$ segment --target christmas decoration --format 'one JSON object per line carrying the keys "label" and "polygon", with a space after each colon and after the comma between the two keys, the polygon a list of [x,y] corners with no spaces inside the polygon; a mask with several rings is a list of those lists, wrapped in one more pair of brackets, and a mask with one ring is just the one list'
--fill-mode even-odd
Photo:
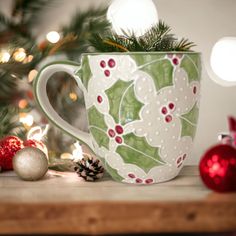
{"label": "christmas decoration", "polygon": [[[0,137],[4,137],[13,133],[19,135],[24,141],[27,132],[35,125],[40,126],[47,123],[45,117],[39,112],[32,95],[32,82],[38,71],[46,64],[58,59],[58,58],[79,60],[81,53],[91,51],[89,41],[95,33],[102,31],[107,27],[108,23],[105,19],[106,7],[90,8],[84,12],[78,11],[71,17],[68,24],[56,29],[57,33],[51,33],[43,38],[38,38],[39,35],[35,34],[35,29],[42,17],[42,13],[46,8],[50,9],[50,1],[44,0],[36,0],[32,1],[24,0],[13,0],[9,12],[3,12],[0,6],[0,50],[0,118],[3,108],[6,112],[4,120],[0,119]],[[59,112],[62,117],[72,123],[77,123],[82,129],[86,130],[86,122],[82,112],[75,108],[82,109],[84,103],[82,94],[79,98],[76,89],[76,83],[71,80],[69,76],[63,73],[58,73],[55,77],[61,78],[53,80],[48,84],[48,92],[50,95],[50,101]],[[74,143],[74,139],[66,136],[55,127],[51,126],[47,136],[47,146],[51,156],[51,154],[59,159],[61,153],[72,151],[67,148]],[[11,112],[10,106],[14,108],[14,112]],[[60,92],[55,96],[55,91]],[[11,128],[14,127],[14,133]]]}
{"label": "christmas decoration", "polygon": [[22,140],[15,136],[9,136],[7,137],[6,137],[0,141],[0,166],[2,170],[12,170],[13,168],[12,164],[12,160],[14,156],[19,150],[23,148],[23,144]]}
{"label": "christmas decoration", "polygon": [[109,28],[101,33],[92,35],[94,36],[90,41],[91,44],[97,52],[130,52],[134,51],[138,52],[142,51],[146,52],[157,51],[191,51],[191,48],[195,46],[195,44],[187,39],[183,38],[179,40],[171,33],[170,34],[171,28],[166,24],[160,20],[157,24],[153,25],[144,35],[138,36],[126,34],[123,36],[117,35],[119,34],[114,33],[113,29]]}
{"label": "christmas decoration", "polygon": [[84,157],[76,163],[75,171],[76,171],[79,177],[81,177],[87,181],[94,181],[99,179],[103,177],[104,171],[104,169],[101,162],[95,157],[91,155],[85,154],[84,153]]}
{"label": "christmas decoration", "polygon": [[203,156],[201,160],[199,168],[200,168],[200,173],[203,181],[209,188],[218,192],[225,192],[236,191],[236,149],[229,145],[220,144],[213,147],[206,152]]}
{"label": "christmas decoration", "polygon": [[18,176],[19,177],[24,180],[31,181],[35,181],[41,179],[46,173],[48,169],[48,161],[46,156],[44,152],[43,152],[37,148],[31,147],[27,147],[17,152],[13,159],[13,166],[14,170]]}
{"label": "christmas decoration", "polygon": [[201,177],[206,186],[215,191],[220,192],[229,192],[236,191],[236,150],[235,146],[236,138],[236,119],[232,117],[228,118],[230,134],[228,135],[219,135],[222,139],[220,144],[214,146],[208,150],[206,152],[203,156],[200,162],[199,168]]}
{"label": "christmas decoration", "polygon": [[45,153],[47,157],[48,153],[47,148],[45,144],[41,141],[33,139],[27,139],[29,140],[25,140],[24,143],[23,143],[25,147],[34,147],[39,149]]}

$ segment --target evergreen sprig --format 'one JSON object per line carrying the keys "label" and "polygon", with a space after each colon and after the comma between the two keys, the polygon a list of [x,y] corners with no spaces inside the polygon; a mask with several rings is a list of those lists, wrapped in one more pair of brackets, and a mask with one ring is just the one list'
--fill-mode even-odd
{"label": "evergreen sprig", "polygon": [[17,120],[18,114],[18,110],[15,108],[11,106],[5,106],[0,108],[0,139],[6,136],[7,135],[17,135],[17,133],[22,131],[22,124]]}
{"label": "evergreen sprig", "polygon": [[99,52],[123,52],[144,51],[148,52],[155,51],[190,51],[196,45],[187,39],[183,38],[180,40],[177,39],[174,34],[171,33],[171,28],[167,24],[160,20],[159,23],[150,28],[145,34],[139,37],[135,36],[132,32],[123,32],[122,36],[117,34],[110,28],[103,33],[94,34],[90,42],[94,49]]}

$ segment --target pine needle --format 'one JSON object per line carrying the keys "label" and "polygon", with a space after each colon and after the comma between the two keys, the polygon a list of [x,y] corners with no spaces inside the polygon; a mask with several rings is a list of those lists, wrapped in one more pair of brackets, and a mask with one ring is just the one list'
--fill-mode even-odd
{"label": "pine needle", "polygon": [[195,46],[195,44],[187,39],[182,38],[179,42],[178,39],[171,32],[171,28],[164,22],[160,20],[159,23],[150,28],[143,36],[137,37],[132,33],[128,32],[123,32],[124,36],[117,35],[111,28],[111,25],[107,30],[102,33],[96,34],[93,35],[93,39],[89,41],[93,47],[95,51],[104,52],[111,52],[115,51],[121,52],[128,51],[132,52],[133,51],[143,51],[147,52],[152,51],[191,51],[191,48]]}

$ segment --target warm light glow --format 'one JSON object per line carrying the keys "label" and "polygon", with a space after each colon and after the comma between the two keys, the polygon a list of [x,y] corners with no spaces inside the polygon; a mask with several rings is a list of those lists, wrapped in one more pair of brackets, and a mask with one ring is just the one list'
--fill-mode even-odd
{"label": "warm light glow", "polygon": [[31,83],[37,75],[38,73],[38,71],[34,69],[35,70],[31,70],[28,75],[28,82]]}
{"label": "warm light glow", "polygon": [[68,153],[62,153],[60,156],[61,159],[66,160],[73,160],[74,159],[72,154]]}
{"label": "warm light glow", "polygon": [[78,98],[76,93],[72,92],[69,94],[70,99],[75,102],[77,99]]}
{"label": "warm light glow", "polygon": [[5,51],[1,51],[0,54],[0,63],[7,63],[9,60],[11,56],[9,53],[10,52]]}
{"label": "warm light glow", "polygon": [[236,80],[236,38],[230,37],[226,38],[223,38],[217,42],[214,46],[212,50],[211,57],[211,61],[210,59],[212,69],[214,73],[222,79],[222,80],[230,82],[235,82]]}
{"label": "warm light glow", "polygon": [[140,36],[144,34],[154,25],[158,23],[158,15],[157,10],[154,3],[150,0],[113,0],[108,10],[107,14],[107,18],[112,24],[113,30],[119,35],[125,34],[121,31],[124,31],[129,34],[129,33],[133,33],[137,36]]}
{"label": "warm light glow", "polygon": [[56,43],[60,40],[60,36],[58,32],[54,31],[49,32],[46,36],[47,40],[52,43]]}
{"label": "warm light glow", "polygon": [[74,143],[74,146],[75,148],[72,153],[74,161],[77,161],[82,159],[83,157],[83,151],[81,145],[80,146],[79,142],[75,142],[77,143]]}
{"label": "warm light glow", "polygon": [[18,49],[13,53],[13,57],[15,61],[19,62],[23,62],[26,57],[26,53],[24,48],[20,48]]}
{"label": "warm light glow", "polygon": [[32,115],[24,113],[22,113],[21,112],[19,121],[25,125],[30,127],[31,126],[33,125],[34,121],[34,119]]}
{"label": "warm light glow", "polygon": [[26,108],[28,104],[28,103],[26,99],[21,99],[18,104],[19,108],[22,109]]}
{"label": "warm light glow", "polygon": [[27,139],[38,140],[36,141],[41,141],[43,138],[47,133],[49,129],[49,125],[46,125],[44,129],[40,128],[42,127],[36,126],[30,129],[27,135]]}

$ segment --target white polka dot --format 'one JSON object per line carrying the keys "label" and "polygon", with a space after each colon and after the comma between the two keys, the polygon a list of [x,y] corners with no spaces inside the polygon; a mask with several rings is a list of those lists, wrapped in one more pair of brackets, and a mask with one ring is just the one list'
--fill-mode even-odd
{"label": "white polka dot", "polygon": [[152,142],[154,140],[151,138],[149,138],[149,141]]}
{"label": "white polka dot", "polygon": [[178,149],[176,148],[178,147],[174,146],[174,150]]}
{"label": "white polka dot", "polygon": [[148,91],[151,92],[154,90],[150,88]]}
{"label": "white polka dot", "polygon": [[165,97],[164,102],[167,102],[167,98],[166,99]]}
{"label": "white polka dot", "polygon": [[167,154],[165,154],[164,157],[165,159],[167,156]]}
{"label": "white polka dot", "polygon": [[151,112],[148,110],[146,110],[146,114],[149,114]]}
{"label": "white polka dot", "polygon": [[164,140],[159,141],[162,143],[164,143]]}
{"label": "white polka dot", "polygon": [[162,119],[159,117],[157,117],[157,120],[160,121]]}
{"label": "white polka dot", "polygon": [[185,81],[186,79],[184,76],[183,80]]}
{"label": "white polka dot", "polygon": [[178,101],[178,98],[175,98],[175,101]]}
{"label": "white polka dot", "polygon": [[168,128],[165,128],[166,133],[168,130]]}
{"label": "white polka dot", "polygon": [[157,131],[154,133],[157,135],[159,135],[159,132]]}
{"label": "white polka dot", "polygon": [[188,111],[188,108],[185,108],[185,111]]}
{"label": "white polka dot", "polygon": [[187,96],[185,96],[184,99],[187,100]]}
{"label": "white polka dot", "polygon": [[138,87],[138,90],[141,91],[142,89],[142,87]]}
{"label": "white polka dot", "polygon": [[171,94],[172,92],[172,90],[169,90],[168,93]]}
{"label": "white polka dot", "polygon": [[151,126],[153,124],[150,122],[149,121],[148,126]]}
{"label": "white polka dot", "polygon": [[173,136],[172,135],[172,139],[175,139],[177,137]]}
{"label": "white polka dot", "polygon": [[143,78],[142,81],[146,81],[146,78]]}

